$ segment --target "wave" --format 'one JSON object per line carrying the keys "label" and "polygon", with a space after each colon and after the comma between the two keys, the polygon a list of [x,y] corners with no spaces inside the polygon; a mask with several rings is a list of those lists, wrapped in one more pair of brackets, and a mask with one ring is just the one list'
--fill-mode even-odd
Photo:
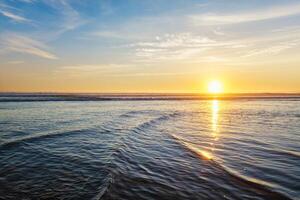
{"label": "wave", "polygon": [[2,149],[6,147],[14,146],[24,142],[31,142],[49,138],[52,138],[62,136],[66,136],[74,134],[90,133],[94,132],[109,133],[117,130],[117,128],[111,128],[118,122],[114,120],[110,120],[112,121],[107,121],[106,124],[99,126],[87,127],[79,129],[67,130],[60,130],[56,132],[41,133],[20,138],[19,139],[6,141],[2,143],[0,143],[0,149]]}
{"label": "wave", "polygon": [[[135,135],[134,139],[136,140],[140,137],[141,137],[141,133],[143,133],[145,129],[149,129],[149,128],[158,124],[162,122],[170,119],[179,115],[179,113],[178,112],[174,112],[172,113],[166,114],[155,118],[144,122],[142,123],[140,123],[129,129],[127,134],[123,134],[119,136],[118,141],[116,145],[115,151],[114,155],[117,156],[118,153],[115,152],[121,152],[122,147],[129,145],[129,146],[133,144],[135,143],[131,141],[134,138],[130,137],[133,136],[129,133],[136,133],[139,135]],[[129,138],[130,138],[130,142],[126,141],[128,137]]]}
{"label": "wave", "polygon": [[224,166],[215,161],[212,162],[219,168],[225,172],[229,175],[237,182],[240,184],[247,186],[249,186],[250,185],[252,189],[256,190],[257,192],[262,193],[269,197],[270,199],[277,200],[292,200],[292,199],[285,195],[277,191],[275,191],[271,188],[275,188],[276,186],[262,180],[257,179],[253,178],[243,175],[238,172],[234,170]]}
{"label": "wave", "polygon": [[287,150],[283,149],[276,145],[269,144],[270,147],[265,147],[255,146],[255,148],[260,150],[263,151],[268,151],[269,154],[284,157],[288,156],[289,157],[293,157],[295,159],[299,159],[300,157],[300,153],[296,151],[291,150]]}
{"label": "wave", "polygon": [[286,150],[282,150],[282,148],[279,152],[283,155],[286,155],[294,157],[297,159],[299,159],[300,157],[300,153],[295,151]]}
{"label": "wave", "polygon": [[[93,129],[75,129],[77,130],[72,130],[56,132],[49,133],[43,134],[38,134],[20,138],[15,140],[6,141],[0,144],[0,149],[3,149],[12,147],[20,144],[26,142],[30,142],[37,141],[45,139],[58,137],[64,135],[62,136],[66,136],[76,134],[80,134],[88,132],[99,132],[99,130]],[[146,128],[155,124],[161,121],[170,119],[170,118],[178,115],[178,113],[177,112],[169,114],[165,115],[164,115],[148,121],[138,125],[136,127],[132,128],[133,130]],[[110,127],[104,126],[100,128],[100,132],[111,132],[114,130]]]}
{"label": "wave", "polygon": [[178,111],[173,113],[164,115],[161,116],[148,121],[140,124],[134,128],[132,129],[142,130],[154,125],[155,125],[163,121],[169,120],[170,119],[179,115]]}
{"label": "wave", "polygon": [[147,114],[145,115],[154,114],[159,114],[159,112],[154,110],[139,110],[135,111],[130,111],[120,115],[121,118],[133,117],[138,115]]}
{"label": "wave", "polygon": [[104,181],[104,182],[100,187],[99,191],[98,192],[91,200],[100,200],[105,194],[109,189],[110,186],[113,182],[113,176],[110,174],[109,174]]}
{"label": "wave", "polygon": [[214,167],[216,167],[230,176],[232,179],[240,184],[248,186],[250,185],[252,189],[257,190],[257,191],[266,195],[271,199],[277,200],[292,200],[292,199],[279,192],[273,190],[270,188],[275,188],[276,186],[262,180],[260,180],[243,175],[238,172],[223,165],[218,162],[214,159],[213,155],[208,152],[197,147],[192,144],[187,142],[182,138],[181,137],[174,134],[169,135],[173,138],[180,144],[188,150],[195,154],[202,159],[206,160],[211,163]]}
{"label": "wave", "polygon": [[25,142],[31,142],[45,139],[50,138],[54,138],[63,135],[65,136],[73,134],[79,134],[89,130],[90,129],[84,130],[80,129],[82,130],[75,130],[59,132],[54,133],[40,134],[35,135],[31,136],[25,137],[19,139],[3,142],[5,143],[0,144],[0,149],[3,149],[13,147],[21,144]]}
{"label": "wave", "polygon": [[204,159],[207,160],[212,160],[212,156],[209,152],[202,150],[187,142],[182,138],[174,134],[170,134],[171,137],[173,138],[183,146],[187,149]]}
{"label": "wave", "polygon": [[[127,139],[132,132],[140,134],[143,130],[148,128],[151,126],[155,125],[160,122],[167,120],[178,115],[178,114],[179,113],[175,112],[169,114],[163,115],[139,124],[135,126],[129,130],[128,134],[123,134],[118,138],[114,149],[112,153],[111,152],[110,160],[107,164],[106,168],[110,171],[108,176],[100,187],[99,192],[91,199],[94,200],[99,200],[103,198],[109,190],[109,189],[115,181],[114,178],[118,164],[115,163],[116,160],[121,159],[126,159],[126,163],[130,163],[129,159],[131,159],[125,155],[128,151],[124,150],[130,146],[131,142],[126,142]],[[135,114],[139,114],[143,112],[135,111],[131,111],[129,112],[119,116],[122,117],[126,117],[127,113],[128,115]]]}

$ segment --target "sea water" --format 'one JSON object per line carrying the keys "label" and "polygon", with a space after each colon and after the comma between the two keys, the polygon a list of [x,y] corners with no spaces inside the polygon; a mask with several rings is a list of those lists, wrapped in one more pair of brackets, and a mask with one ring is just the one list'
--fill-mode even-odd
{"label": "sea water", "polygon": [[300,98],[244,99],[220,100],[216,99],[206,100],[175,99],[157,100],[146,99],[138,100],[121,100],[83,101],[79,99],[67,101],[47,96],[35,101],[15,97],[11,99],[2,98],[0,105],[0,199],[169,199],[300,199]]}

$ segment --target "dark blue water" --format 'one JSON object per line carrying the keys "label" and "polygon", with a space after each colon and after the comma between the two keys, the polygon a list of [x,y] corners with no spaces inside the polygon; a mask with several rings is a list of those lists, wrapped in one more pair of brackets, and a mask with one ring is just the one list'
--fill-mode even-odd
{"label": "dark blue water", "polygon": [[14,102],[8,101],[0,103],[0,199],[172,199],[300,199],[300,101],[296,99],[282,99],[220,100],[175,100],[153,101],[80,101]]}

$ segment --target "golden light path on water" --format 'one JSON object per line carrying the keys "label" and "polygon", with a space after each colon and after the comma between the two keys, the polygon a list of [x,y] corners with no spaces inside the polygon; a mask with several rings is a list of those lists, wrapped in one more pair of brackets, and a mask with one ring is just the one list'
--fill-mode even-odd
{"label": "golden light path on water", "polygon": [[211,118],[212,128],[212,135],[214,138],[214,140],[218,140],[219,139],[219,135],[218,132],[219,132],[218,128],[219,112],[219,101],[217,100],[212,100],[211,110],[212,120]]}
{"label": "golden light path on water", "polygon": [[211,109],[211,133],[212,141],[210,144],[210,151],[205,150],[202,148],[188,142],[183,138],[181,136],[172,134],[172,136],[178,140],[181,144],[195,153],[203,158],[208,160],[212,160],[213,158],[213,154],[215,142],[219,140],[219,111],[220,107],[219,100],[212,100],[212,101],[208,103],[211,103],[211,107],[207,107]]}
{"label": "golden light path on water", "polygon": [[220,105],[219,104],[219,100],[215,100],[217,99],[213,100],[212,99],[211,106],[211,127],[212,131],[211,135],[213,139],[213,142],[211,142],[211,152],[206,154],[209,154],[210,159],[214,158],[213,157],[212,152],[213,154],[215,142],[219,140],[219,109]]}

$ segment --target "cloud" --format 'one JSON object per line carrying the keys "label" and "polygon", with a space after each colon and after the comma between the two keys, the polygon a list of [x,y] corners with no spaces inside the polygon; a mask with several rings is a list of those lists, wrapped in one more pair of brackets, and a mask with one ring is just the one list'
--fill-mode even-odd
{"label": "cloud", "polygon": [[86,77],[95,76],[99,76],[97,75],[106,76],[115,75],[124,73],[124,71],[129,70],[129,71],[135,67],[134,65],[116,64],[91,64],[93,65],[87,64],[81,64],[79,65],[71,65],[61,66],[54,72],[57,74],[67,74],[68,76],[77,77],[88,76]]}
{"label": "cloud", "polygon": [[28,37],[22,36],[15,33],[11,33],[9,34],[5,34],[1,35],[0,40],[0,46],[5,50],[9,52],[15,52],[33,55],[44,58],[49,59],[57,59],[57,57],[53,54],[47,51],[47,49],[46,45],[40,42],[35,40]]}
{"label": "cloud", "polygon": [[180,33],[178,34],[166,34],[162,37],[158,36],[156,36],[155,41],[151,42],[141,42],[136,45],[139,46],[154,47],[159,48],[165,48],[184,47],[198,47],[215,46],[217,42],[207,37],[200,36],[194,35],[190,33]]}
{"label": "cloud", "polygon": [[93,36],[105,38],[109,38],[122,39],[127,39],[130,37],[128,36],[127,36],[121,33],[119,33],[116,31],[95,31],[97,32],[93,32],[88,35]]}
{"label": "cloud", "polygon": [[215,35],[222,36],[227,35],[225,33],[217,29],[213,30],[213,32]]}
{"label": "cloud", "polygon": [[290,49],[298,45],[299,45],[300,41],[298,41],[300,40],[289,43],[275,45],[269,46],[271,47],[266,47],[252,50],[243,56],[244,57],[250,57],[255,56],[268,54],[269,55],[276,55],[282,52],[283,51]]}
{"label": "cloud", "polygon": [[47,5],[56,10],[59,12],[58,16],[55,18],[58,19],[54,22],[57,22],[56,28],[53,29],[55,30],[50,30],[49,34],[50,32],[51,37],[55,38],[60,35],[65,33],[65,32],[73,30],[87,23],[88,21],[84,19],[82,19],[79,12],[72,7],[68,0],[44,0],[43,2]]}
{"label": "cloud", "polygon": [[176,76],[191,75],[196,73],[194,72],[146,72],[148,73],[144,72],[138,72],[136,73],[124,73],[116,74],[112,74],[109,76],[118,77],[141,77],[152,76],[150,77],[157,76]]}
{"label": "cloud", "polygon": [[7,64],[16,65],[24,63],[24,61],[18,60],[11,60],[13,61],[8,61]]}
{"label": "cloud", "polygon": [[[34,4],[46,6],[54,10],[55,15],[55,19],[47,21],[48,22],[39,21],[39,19],[36,19],[36,27],[40,28],[47,27],[51,27],[48,31],[40,35],[46,35],[47,39],[51,38],[56,39],[60,35],[68,31],[73,30],[82,25],[87,24],[88,20],[82,18],[79,12],[75,9],[73,7],[71,3],[74,3],[74,1],[66,0],[39,0],[41,1],[33,0],[18,0],[22,3],[30,4]],[[32,25],[32,20],[28,19],[21,15],[17,14],[18,13],[28,11],[27,9],[21,9],[18,7],[13,6],[7,3],[0,2],[0,14],[16,22],[21,23],[29,23]],[[46,16],[49,13],[45,13]]]}
{"label": "cloud", "polygon": [[[187,61],[191,60],[195,61],[195,59],[201,59],[206,62],[215,62],[221,59],[215,56],[213,60],[211,55],[207,55],[207,51],[218,48],[240,48],[245,47],[234,41],[218,41],[205,36],[198,35],[190,33],[179,33],[175,34],[166,34],[162,36],[156,36],[154,40],[150,41],[140,42],[130,45],[135,48],[136,53],[135,55],[143,61],[147,60],[152,62],[161,61],[170,61],[177,60]],[[140,61],[139,59],[136,61]]]}
{"label": "cloud", "polygon": [[291,16],[300,14],[300,5],[299,3],[297,4],[293,4],[287,5],[277,6],[266,8],[262,10],[256,10],[246,13],[247,12],[242,13],[230,14],[209,14],[195,15],[191,15],[190,18],[193,23],[193,24],[200,25],[219,25],[234,24],[241,23],[258,21],[274,19],[278,18]]}
{"label": "cloud", "polygon": [[89,65],[83,64],[85,65],[74,65],[62,66],[58,68],[55,72],[55,73],[60,74],[62,73],[72,77],[81,77],[85,76],[86,77],[97,76],[102,75],[100,76],[117,77],[126,77],[147,76],[173,76],[191,74],[195,72],[146,72],[137,65],[129,64],[131,65],[119,64],[107,64]]}
{"label": "cloud", "polygon": [[85,38],[92,36],[102,38],[108,38],[124,40],[137,41],[142,41],[151,39],[157,35],[161,35],[165,33],[173,32],[172,30],[178,30],[183,28],[186,24],[185,17],[179,16],[172,14],[165,14],[161,15],[157,15],[153,16],[151,15],[144,16],[144,15],[126,18],[125,16],[121,23],[107,23],[104,21],[101,22],[101,26],[97,26],[98,28],[88,33]]}
{"label": "cloud", "polygon": [[[0,14],[1,14],[6,17],[16,22],[21,23],[25,23],[27,22],[28,23],[32,21],[24,17],[18,15],[10,11],[4,10],[3,8],[1,9],[0,7]],[[1,3],[1,7],[6,7],[8,6],[3,6]]]}
{"label": "cloud", "polygon": [[233,36],[230,34],[216,33],[212,30],[214,34],[202,34],[200,35],[192,32],[184,33],[177,33],[158,35],[150,40],[146,40],[142,42],[137,42],[127,46],[133,49],[135,53],[134,58],[135,62],[146,64],[145,63],[177,62],[188,63],[208,63],[233,62],[242,58],[255,57],[262,55],[273,56],[289,49],[299,47],[299,29],[293,28],[288,29],[275,32],[272,31],[257,33],[253,35],[242,35],[242,34]]}
{"label": "cloud", "polygon": [[18,0],[25,3],[31,3],[35,2],[35,0]]}
{"label": "cloud", "polygon": [[82,71],[88,72],[92,71],[92,72],[101,70],[101,71],[105,70],[109,70],[119,68],[123,68],[127,66],[127,65],[109,64],[101,64],[99,65],[69,65],[63,66],[59,69],[63,70],[67,70],[78,71],[84,72]]}

